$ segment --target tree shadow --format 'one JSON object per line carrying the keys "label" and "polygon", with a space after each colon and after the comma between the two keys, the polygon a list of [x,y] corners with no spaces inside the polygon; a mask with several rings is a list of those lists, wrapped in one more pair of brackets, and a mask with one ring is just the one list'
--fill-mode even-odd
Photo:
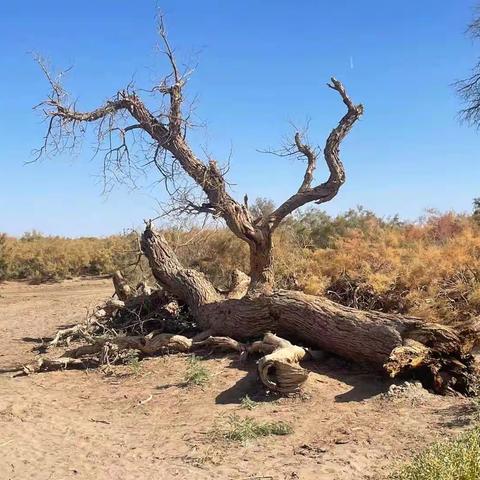
{"label": "tree shadow", "polygon": [[[331,356],[319,362],[309,361],[302,364],[306,369],[319,375],[329,377],[352,387],[349,391],[335,396],[335,402],[339,403],[354,402],[360,402],[386,392],[394,382],[379,373],[373,372],[364,366],[354,365],[339,358]],[[232,362],[228,368],[242,369],[246,371],[246,375],[229,388],[219,394],[216,398],[215,403],[220,404],[240,404],[247,394],[250,399],[259,402],[269,402],[279,399],[280,395],[273,393],[268,393],[259,383],[255,360],[250,360],[246,362]]]}
{"label": "tree shadow", "polygon": [[[14,340],[21,341],[28,343],[37,343],[41,344],[52,341],[54,337],[50,336],[34,337],[30,337],[27,336],[19,338],[18,338]],[[64,324],[60,325],[57,327],[57,331],[60,330],[71,328],[77,325],[77,323],[70,323],[68,324]]]}
{"label": "tree shadow", "polygon": [[35,353],[43,354],[47,352],[48,350],[48,343],[52,341],[54,337],[23,337],[18,340],[25,342],[26,343],[31,343],[35,344],[31,349],[32,352],[37,352]]}
{"label": "tree shadow", "polygon": [[27,343],[37,343],[41,344],[47,342],[49,342],[53,340],[53,337],[22,337],[18,340],[20,340]]}
{"label": "tree shadow", "polygon": [[252,400],[256,402],[271,402],[276,400],[281,397],[277,394],[272,392],[267,392],[259,382],[255,360],[251,359],[245,361],[233,360],[227,368],[232,368],[245,371],[246,375],[229,388],[218,395],[215,400],[215,404],[240,404],[243,399],[247,396]]}
{"label": "tree shadow", "polygon": [[383,393],[386,393],[394,381],[364,365],[355,365],[337,357],[332,356],[320,363],[311,361],[304,363],[305,368],[319,375],[329,377],[352,387],[349,391],[336,395],[335,399],[335,403],[362,402]]}
{"label": "tree shadow", "polygon": [[437,412],[441,417],[440,424],[445,427],[452,428],[461,428],[470,426],[477,422],[480,413],[479,406],[472,402],[468,404],[450,406],[447,408],[442,409]]}

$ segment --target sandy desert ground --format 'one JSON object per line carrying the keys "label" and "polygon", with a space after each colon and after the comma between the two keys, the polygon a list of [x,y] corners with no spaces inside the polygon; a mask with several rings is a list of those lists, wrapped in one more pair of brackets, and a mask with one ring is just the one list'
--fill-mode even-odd
{"label": "sandy desert ground", "polygon": [[[172,356],[149,359],[138,365],[116,367],[109,373],[98,371],[60,371],[15,378],[8,374],[0,374],[0,479],[35,480],[231,479],[270,480],[299,479],[306,480],[381,479],[397,464],[436,439],[456,434],[471,425],[475,411],[469,400],[461,398],[442,398],[418,389],[406,394],[388,395],[390,381],[333,358],[307,366],[313,371],[303,396],[281,399],[265,396],[256,380],[254,361],[242,366],[235,355],[214,357],[201,361],[213,376],[206,387],[185,387],[183,383],[188,357]],[[57,328],[82,321],[88,309],[111,294],[112,288],[108,279],[81,279],[39,286],[10,282],[0,285],[0,369],[31,362],[38,354],[34,349],[53,336]],[[244,444],[217,438],[215,433],[232,413],[272,421],[282,420],[294,426],[294,433],[285,436],[267,437]],[[243,409],[239,401],[247,394],[259,403],[252,411]]]}

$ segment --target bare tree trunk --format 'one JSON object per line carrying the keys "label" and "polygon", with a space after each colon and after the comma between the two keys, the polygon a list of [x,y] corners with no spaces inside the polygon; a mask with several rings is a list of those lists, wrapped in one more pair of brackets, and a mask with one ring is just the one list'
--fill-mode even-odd
{"label": "bare tree trunk", "polygon": [[258,229],[258,236],[260,240],[249,244],[250,250],[250,273],[251,281],[249,289],[250,293],[267,293],[271,292],[274,286],[273,250],[272,232],[265,230]]}
{"label": "bare tree trunk", "polygon": [[155,278],[160,285],[166,290],[188,306],[194,316],[198,314],[199,309],[204,305],[212,303],[219,302],[222,298],[214,287],[202,273],[192,269],[185,269],[181,264],[174,252],[170,247],[164,237],[153,230],[148,224],[141,238],[141,247],[149,262],[150,267]]}
{"label": "bare tree trunk", "polygon": [[340,305],[327,299],[298,292],[282,290],[236,298],[222,297],[202,274],[182,267],[175,255],[161,235],[147,227],[142,239],[142,247],[155,277],[162,286],[187,304],[199,325],[211,334],[243,339],[260,336],[271,331],[288,338],[298,340],[306,345],[324,350],[356,362],[370,364],[375,370],[382,370],[393,377],[405,372],[416,371],[431,388],[440,393],[455,390],[470,393],[474,382],[472,350],[477,332],[473,327],[460,333],[448,327],[437,324],[427,324],[413,317],[369,311],[362,311]]}
{"label": "bare tree trunk", "polygon": [[[223,219],[230,230],[239,238],[249,244],[251,256],[251,279],[246,297],[241,298],[248,282],[238,282],[231,295],[222,295],[200,272],[184,268],[166,242],[148,226],[142,238],[142,246],[156,280],[169,292],[188,305],[191,313],[205,330],[238,338],[256,336],[272,330],[355,361],[368,362],[376,368],[382,368],[393,376],[407,370],[426,371],[435,390],[440,392],[452,389],[467,392],[473,382],[471,352],[476,331],[472,328],[459,333],[449,328],[434,324],[426,325],[414,318],[360,311],[334,304],[325,299],[294,292],[273,290],[272,234],[287,216],[308,203],[322,204],[334,198],[345,181],[345,170],[340,157],[340,144],[364,112],[363,106],[352,101],[341,82],[333,77],[328,86],[338,94],[347,110],[326,140],[323,154],[329,175],[323,182],[315,184],[314,178],[319,150],[305,143],[299,131],[294,135],[294,143],[276,153],[282,156],[299,156],[306,161],[305,173],[297,190],[273,211],[255,218],[248,207],[248,198],[241,204],[230,195],[225,173],[213,159],[202,161],[188,145],[186,133],[189,123],[182,115],[183,88],[190,73],[181,76],[161,19],[159,31],[172,72],[152,89],[168,97],[164,111],[150,111],[137,92],[130,87],[120,91],[99,107],[89,111],[79,111],[56,78],[49,74],[44,64],[40,64],[51,86],[50,96],[38,105],[47,119],[48,128],[37,158],[52,148],[56,152],[74,144],[89,122],[98,126],[98,149],[105,140],[104,171],[113,170],[114,176],[155,164],[167,186],[175,177],[174,169],[162,159],[172,155],[176,163],[203,192],[202,204],[189,195],[190,188],[179,190],[177,200],[182,200],[185,211],[210,214]],[[139,129],[145,133],[141,137],[145,151],[154,152],[147,160],[136,164],[129,154],[130,133]],[[300,359],[294,349],[277,353],[275,363],[292,355]],[[116,289],[120,296],[128,299],[130,292],[124,291],[121,278],[117,278]],[[301,378],[304,372],[298,371],[291,376]],[[119,147],[114,143],[118,134]]]}

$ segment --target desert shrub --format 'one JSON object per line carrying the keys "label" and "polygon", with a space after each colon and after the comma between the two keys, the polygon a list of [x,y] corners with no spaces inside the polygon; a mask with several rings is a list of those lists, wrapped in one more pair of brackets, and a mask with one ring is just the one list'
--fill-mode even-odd
{"label": "desert shrub", "polygon": [[[343,304],[359,308],[413,314],[428,320],[452,323],[467,320],[480,314],[480,226],[477,217],[431,211],[417,222],[400,222],[398,218],[382,219],[360,207],[334,217],[312,210],[288,219],[275,233],[274,250],[277,287],[303,290],[307,293],[324,295]],[[104,238],[77,238],[47,237],[35,232],[29,232],[19,239],[0,235],[0,278],[42,281],[66,278],[73,276],[110,274],[117,269],[123,270],[132,284],[144,279],[154,284],[144,258],[137,265],[138,239],[134,234],[112,236]],[[218,288],[227,288],[231,272],[235,267],[248,272],[248,247],[226,228],[199,230],[167,229],[165,234],[182,262],[205,273]],[[255,203],[259,211],[273,208],[267,201]]]}
{"label": "desert shrub", "polygon": [[[463,321],[479,313],[477,300],[480,275],[479,249],[480,239],[478,227],[463,217],[448,214],[443,217],[434,216],[423,224],[400,229],[388,227],[376,228],[366,233],[354,230],[336,241],[333,249],[317,250],[314,254],[315,260],[321,264],[321,273],[327,276],[330,282],[326,292],[344,303],[364,308],[373,308],[385,311],[407,312],[431,320],[450,322]],[[353,290],[348,282],[338,282],[343,277],[354,283]]]}
{"label": "desert shrub", "polygon": [[436,444],[414,458],[412,462],[395,473],[391,476],[391,480],[476,480],[480,478],[480,430],[478,427],[473,430],[462,435],[457,439]]}
{"label": "desert shrub", "polygon": [[133,249],[136,248],[133,235],[121,235],[102,238],[84,238],[72,239],[54,236],[44,236],[34,231],[25,234],[19,239],[3,236],[3,240],[0,240],[0,272],[4,279],[25,279],[34,282],[54,281],[81,275],[95,275],[110,274],[117,269],[126,267],[134,258]]}
{"label": "desert shrub", "polygon": [[379,225],[385,225],[392,221],[386,221],[378,217],[372,212],[359,206],[354,209],[350,209],[346,212],[335,217],[330,216],[324,212],[313,209],[309,209],[304,213],[297,214],[296,218],[290,219],[288,225],[303,246],[310,248],[325,248],[333,246],[337,238],[342,237],[352,230],[358,230],[366,233],[371,230],[372,226]]}

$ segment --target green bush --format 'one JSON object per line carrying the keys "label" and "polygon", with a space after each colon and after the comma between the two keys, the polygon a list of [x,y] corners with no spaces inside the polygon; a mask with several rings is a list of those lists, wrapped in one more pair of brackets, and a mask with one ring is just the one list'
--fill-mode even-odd
{"label": "green bush", "polygon": [[412,462],[395,473],[389,478],[392,480],[476,480],[480,479],[480,428],[478,427],[473,430],[464,434],[455,440],[439,443],[436,444],[414,458]]}

